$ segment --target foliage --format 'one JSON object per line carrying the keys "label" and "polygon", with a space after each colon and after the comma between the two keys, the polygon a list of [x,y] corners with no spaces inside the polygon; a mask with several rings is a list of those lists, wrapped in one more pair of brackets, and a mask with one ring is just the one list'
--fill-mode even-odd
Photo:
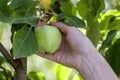
{"label": "foliage", "polygon": [[9,69],[5,66],[11,66],[7,64],[7,62],[4,57],[0,56],[0,79],[3,80],[12,80],[13,76],[11,72],[12,70]]}
{"label": "foliage", "polygon": [[[39,23],[37,22],[42,21],[47,23],[50,21],[61,21],[71,26],[75,26],[75,27],[84,29],[86,32],[86,36],[91,40],[94,45],[106,59],[117,75],[120,76],[120,49],[119,45],[120,47],[119,41],[120,41],[119,37],[120,33],[120,25],[119,27],[120,21],[120,6],[119,4],[115,4],[115,8],[112,10],[107,10],[105,7],[105,0],[79,0],[75,3],[70,0],[47,0],[48,2],[45,2],[46,0],[42,0],[43,2],[40,0],[0,0],[0,39],[1,41],[1,36],[4,31],[3,23],[7,25],[8,24],[12,25],[11,26],[11,34],[12,32],[11,39],[12,47],[10,51],[10,53],[15,59],[27,57],[37,53],[37,43],[34,34],[34,27]],[[42,66],[46,64],[47,68],[43,69],[47,71],[49,69],[54,72],[53,70],[55,67],[55,71],[56,75],[55,79],[59,80],[68,80],[66,79],[73,80],[82,80],[80,76],[76,73],[72,74],[74,71],[70,69],[60,65],[57,65],[54,63],[40,59],[39,61],[45,63],[41,65],[36,62],[37,65],[40,65],[40,69],[46,66]],[[9,80],[9,79],[7,79],[6,75],[10,74],[10,80],[14,76],[10,73],[13,72],[8,70],[2,66],[6,61],[5,61],[4,57],[0,57],[0,69],[2,69],[2,71],[0,71],[0,79],[3,80]],[[45,73],[40,70],[36,71],[32,71],[28,73],[28,79],[33,80],[39,79],[41,80],[45,80],[47,74],[43,74]],[[54,67],[52,70],[50,66],[51,63]],[[33,63],[28,60],[28,63],[33,64]],[[34,59],[38,59],[35,56]],[[54,79],[50,79],[53,80],[55,80]]]}
{"label": "foliage", "polygon": [[44,75],[42,73],[38,72],[37,72],[32,71],[28,73],[28,77],[29,79],[27,80],[45,80]]}
{"label": "foliage", "polygon": [[30,29],[26,26],[25,26],[17,32],[16,33],[13,37],[13,56],[17,58],[24,57],[26,57],[32,54],[37,52],[37,42],[35,42],[35,36],[33,32],[30,30],[32,29]]}
{"label": "foliage", "polygon": [[115,72],[119,77],[120,74],[120,63],[119,65],[120,61],[119,63],[120,50],[120,39],[118,39],[109,49],[109,51],[108,49],[105,56],[107,60]]}

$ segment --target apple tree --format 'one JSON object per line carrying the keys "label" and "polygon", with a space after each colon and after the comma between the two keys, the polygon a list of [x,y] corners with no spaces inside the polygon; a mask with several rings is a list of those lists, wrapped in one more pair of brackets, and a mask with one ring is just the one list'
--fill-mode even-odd
{"label": "apple tree", "polygon": [[[89,38],[96,48],[103,56],[108,62],[119,78],[120,74],[120,57],[120,26],[120,4],[119,0],[111,9],[109,2],[108,4],[106,0],[0,0],[0,53],[1,51],[0,60],[0,79],[3,80],[48,80],[44,78],[46,74],[42,74],[34,71],[27,73],[28,63],[28,57],[37,54],[38,48],[37,39],[36,41],[35,32],[35,28],[39,23],[39,25],[43,23],[47,24],[51,21],[57,22],[58,21],[64,22],[68,25],[73,26],[77,28],[81,31]],[[58,64],[56,68],[56,79],[59,80],[82,80],[80,74],[74,75],[77,74],[73,72],[69,69]],[[5,25],[8,28],[11,34],[9,38],[11,43],[11,47],[8,51],[3,43],[2,39],[2,35],[8,32],[4,32],[5,28],[6,29]],[[11,71],[4,66],[2,65],[5,64],[12,67],[12,71]],[[66,76],[62,74],[65,69]],[[51,63],[47,63],[48,65]]]}

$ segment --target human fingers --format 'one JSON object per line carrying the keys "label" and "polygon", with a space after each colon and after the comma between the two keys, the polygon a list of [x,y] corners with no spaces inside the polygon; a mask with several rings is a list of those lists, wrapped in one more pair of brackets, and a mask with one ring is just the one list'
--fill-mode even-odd
{"label": "human fingers", "polygon": [[52,54],[47,53],[49,54],[40,53],[36,54],[40,56],[48,59],[56,62],[60,62],[59,61],[57,58],[59,55],[60,57],[60,54],[64,51],[65,43],[64,45],[65,41],[64,38],[65,40],[65,35],[63,33],[62,38],[62,42],[58,50]]}
{"label": "human fingers", "polygon": [[62,51],[61,51],[57,50],[59,51],[54,52],[56,53],[50,54],[49,54],[40,53],[36,54],[44,58],[54,61],[58,63],[60,63],[60,60]]}
{"label": "human fingers", "polygon": [[61,22],[50,22],[50,25],[55,26],[60,29],[61,32],[66,33],[68,32],[70,27],[67,25]]}
{"label": "human fingers", "polygon": [[39,27],[47,24],[44,22],[38,22],[37,27]]}
{"label": "human fingers", "polygon": [[42,56],[40,57],[46,58],[50,60],[55,61],[55,57],[54,59],[52,54],[47,54],[39,53],[36,55]]}

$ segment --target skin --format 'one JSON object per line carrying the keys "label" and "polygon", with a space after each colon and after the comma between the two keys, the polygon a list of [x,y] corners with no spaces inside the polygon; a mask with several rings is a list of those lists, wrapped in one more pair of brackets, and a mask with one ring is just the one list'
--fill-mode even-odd
{"label": "skin", "polygon": [[84,35],[76,28],[71,26],[71,27],[63,23],[59,22],[51,22],[50,25],[55,26],[61,31],[62,37],[62,42],[60,48],[53,54],[43,54],[39,53],[38,55],[40,56],[56,62],[68,67],[70,67],[76,69],[80,73],[84,80],[119,80],[111,68],[105,60],[96,49],[88,38]]}

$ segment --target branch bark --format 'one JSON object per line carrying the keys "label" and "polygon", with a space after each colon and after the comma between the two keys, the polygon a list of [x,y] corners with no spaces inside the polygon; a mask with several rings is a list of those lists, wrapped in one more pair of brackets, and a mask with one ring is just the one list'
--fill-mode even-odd
{"label": "branch bark", "polygon": [[15,73],[14,76],[15,74],[14,80],[27,80],[27,58],[19,58],[21,59],[16,59],[16,62],[18,63],[18,67],[15,69]]}
{"label": "branch bark", "polygon": [[0,51],[4,57],[5,57],[9,64],[10,63],[11,64],[15,71],[14,74],[14,80],[27,80],[27,58],[13,59],[13,58],[5,48],[0,41]]}
{"label": "branch bark", "polygon": [[2,54],[6,59],[12,66],[15,70],[17,67],[16,61],[15,61],[9,53],[2,44],[0,41],[0,51]]}

